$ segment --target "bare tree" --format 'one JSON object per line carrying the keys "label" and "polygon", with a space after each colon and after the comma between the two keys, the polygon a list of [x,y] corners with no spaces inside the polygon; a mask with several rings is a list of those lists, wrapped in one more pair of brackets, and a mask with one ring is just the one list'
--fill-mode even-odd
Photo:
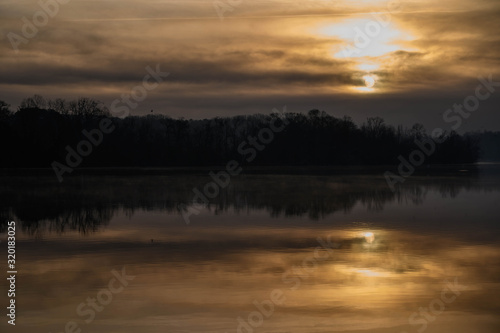
{"label": "bare tree", "polygon": [[68,114],[69,110],[69,105],[67,101],[65,99],[57,98],[58,99],[48,101],[48,105],[49,109],[51,109],[59,113],[64,114]]}
{"label": "bare tree", "polygon": [[367,123],[363,124],[362,129],[364,131],[371,137],[374,138],[379,138],[383,131],[385,127],[384,121],[382,118],[378,117],[371,117],[367,118]]}
{"label": "bare tree", "polygon": [[10,109],[10,105],[7,103],[1,100],[0,101],[0,120],[3,120],[7,118],[11,113]]}
{"label": "bare tree", "polygon": [[36,94],[34,96],[23,99],[20,104],[19,109],[36,108],[41,109],[45,109],[47,106],[47,102],[44,97]]}
{"label": "bare tree", "polygon": [[105,105],[102,102],[85,97],[81,97],[76,100],[69,102],[69,109],[72,114],[80,116],[92,117],[97,116],[105,116],[109,115],[109,111]]}
{"label": "bare tree", "polygon": [[410,132],[412,137],[416,139],[420,139],[426,135],[426,131],[423,125],[419,123],[415,123],[412,127]]}

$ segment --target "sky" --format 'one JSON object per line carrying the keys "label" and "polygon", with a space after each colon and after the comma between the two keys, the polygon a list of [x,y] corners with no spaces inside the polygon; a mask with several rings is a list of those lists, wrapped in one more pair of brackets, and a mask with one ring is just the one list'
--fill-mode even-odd
{"label": "sky", "polygon": [[[487,97],[480,100],[474,97],[481,77],[500,83],[500,2],[496,0],[389,1],[385,0],[144,0],[40,0],[0,0],[0,98],[16,109],[23,98],[37,94],[50,98],[61,97],[70,100],[82,96],[95,98],[110,106],[116,99],[119,106],[125,103],[122,99],[133,91],[139,92],[149,68],[171,73],[157,85],[150,82],[149,88],[130,109],[132,115],[165,114],[172,117],[199,118],[261,113],[268,114],[275,108],[297,113],[319,108],[336,117],[350,116],[359,124],[369,117],[380,116],[389,123],[410,126],[416,122],[424,124],[430,130],[437,127],[461,132],[473,130],[500,130],[500,86],[480,89]],[[446,110],[469,101],[475,111],[461,114]],[[462,117],[460,126],[449,117]],[[40,3],[46,4],[44,13]]]}

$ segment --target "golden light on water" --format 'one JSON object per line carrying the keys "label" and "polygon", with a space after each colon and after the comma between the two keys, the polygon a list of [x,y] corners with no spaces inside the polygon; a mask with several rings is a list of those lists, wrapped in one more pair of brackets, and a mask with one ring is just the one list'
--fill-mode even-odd
{"label": "golden light on water", "polygon": [[373,232],[365,232],[363,235],[367,243],[373,243],[373,242],[375,238],[375,236]]}
{"label": "golden light on water", "polygon": [[381,276],[381,274],[372,270],[368,269],[359,269],[361,270],[356,270],[356,273],[358,273],[365,276],[370,277],[376,277]]}

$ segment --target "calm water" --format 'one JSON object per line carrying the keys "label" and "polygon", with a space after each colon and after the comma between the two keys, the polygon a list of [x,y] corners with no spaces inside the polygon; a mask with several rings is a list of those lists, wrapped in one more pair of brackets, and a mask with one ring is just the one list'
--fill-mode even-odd
{"label": "calm water", "polygon": [[[202,188],[209,180],[207,174],[130,176],[77,176],[59,184],[53,176],[3,177],[0,193],[2,268],[6,265],[6,220],[17,221],[17,332],[149,332],[351,332],[413,332],[500,333],[500,208],[500,177],[495,166],[475,172],[455,172],[440,176],[414,176],[393,194],[380,175],[311,176],[299,175],[250,175],[238,177],[205,207],[193,206],[193,187]],[[187,225],[179,209],[196,210]],[[123,282],[115,276],[124,272],[131,277]],[[3,332],[8,325],[3,313],[0,328]],[[8,292],[4,279],[0,285],[3,296]]]}

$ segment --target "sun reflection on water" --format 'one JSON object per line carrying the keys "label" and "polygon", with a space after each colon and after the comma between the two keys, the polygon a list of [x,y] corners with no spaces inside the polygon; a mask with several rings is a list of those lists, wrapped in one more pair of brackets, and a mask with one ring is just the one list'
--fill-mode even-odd
{"label": "sun reflection on water", "polygon": [[365,232],[363,236],[365,237],[366,242],[370,243],[370,244],[374,242],[375,237],[373,232]]}

